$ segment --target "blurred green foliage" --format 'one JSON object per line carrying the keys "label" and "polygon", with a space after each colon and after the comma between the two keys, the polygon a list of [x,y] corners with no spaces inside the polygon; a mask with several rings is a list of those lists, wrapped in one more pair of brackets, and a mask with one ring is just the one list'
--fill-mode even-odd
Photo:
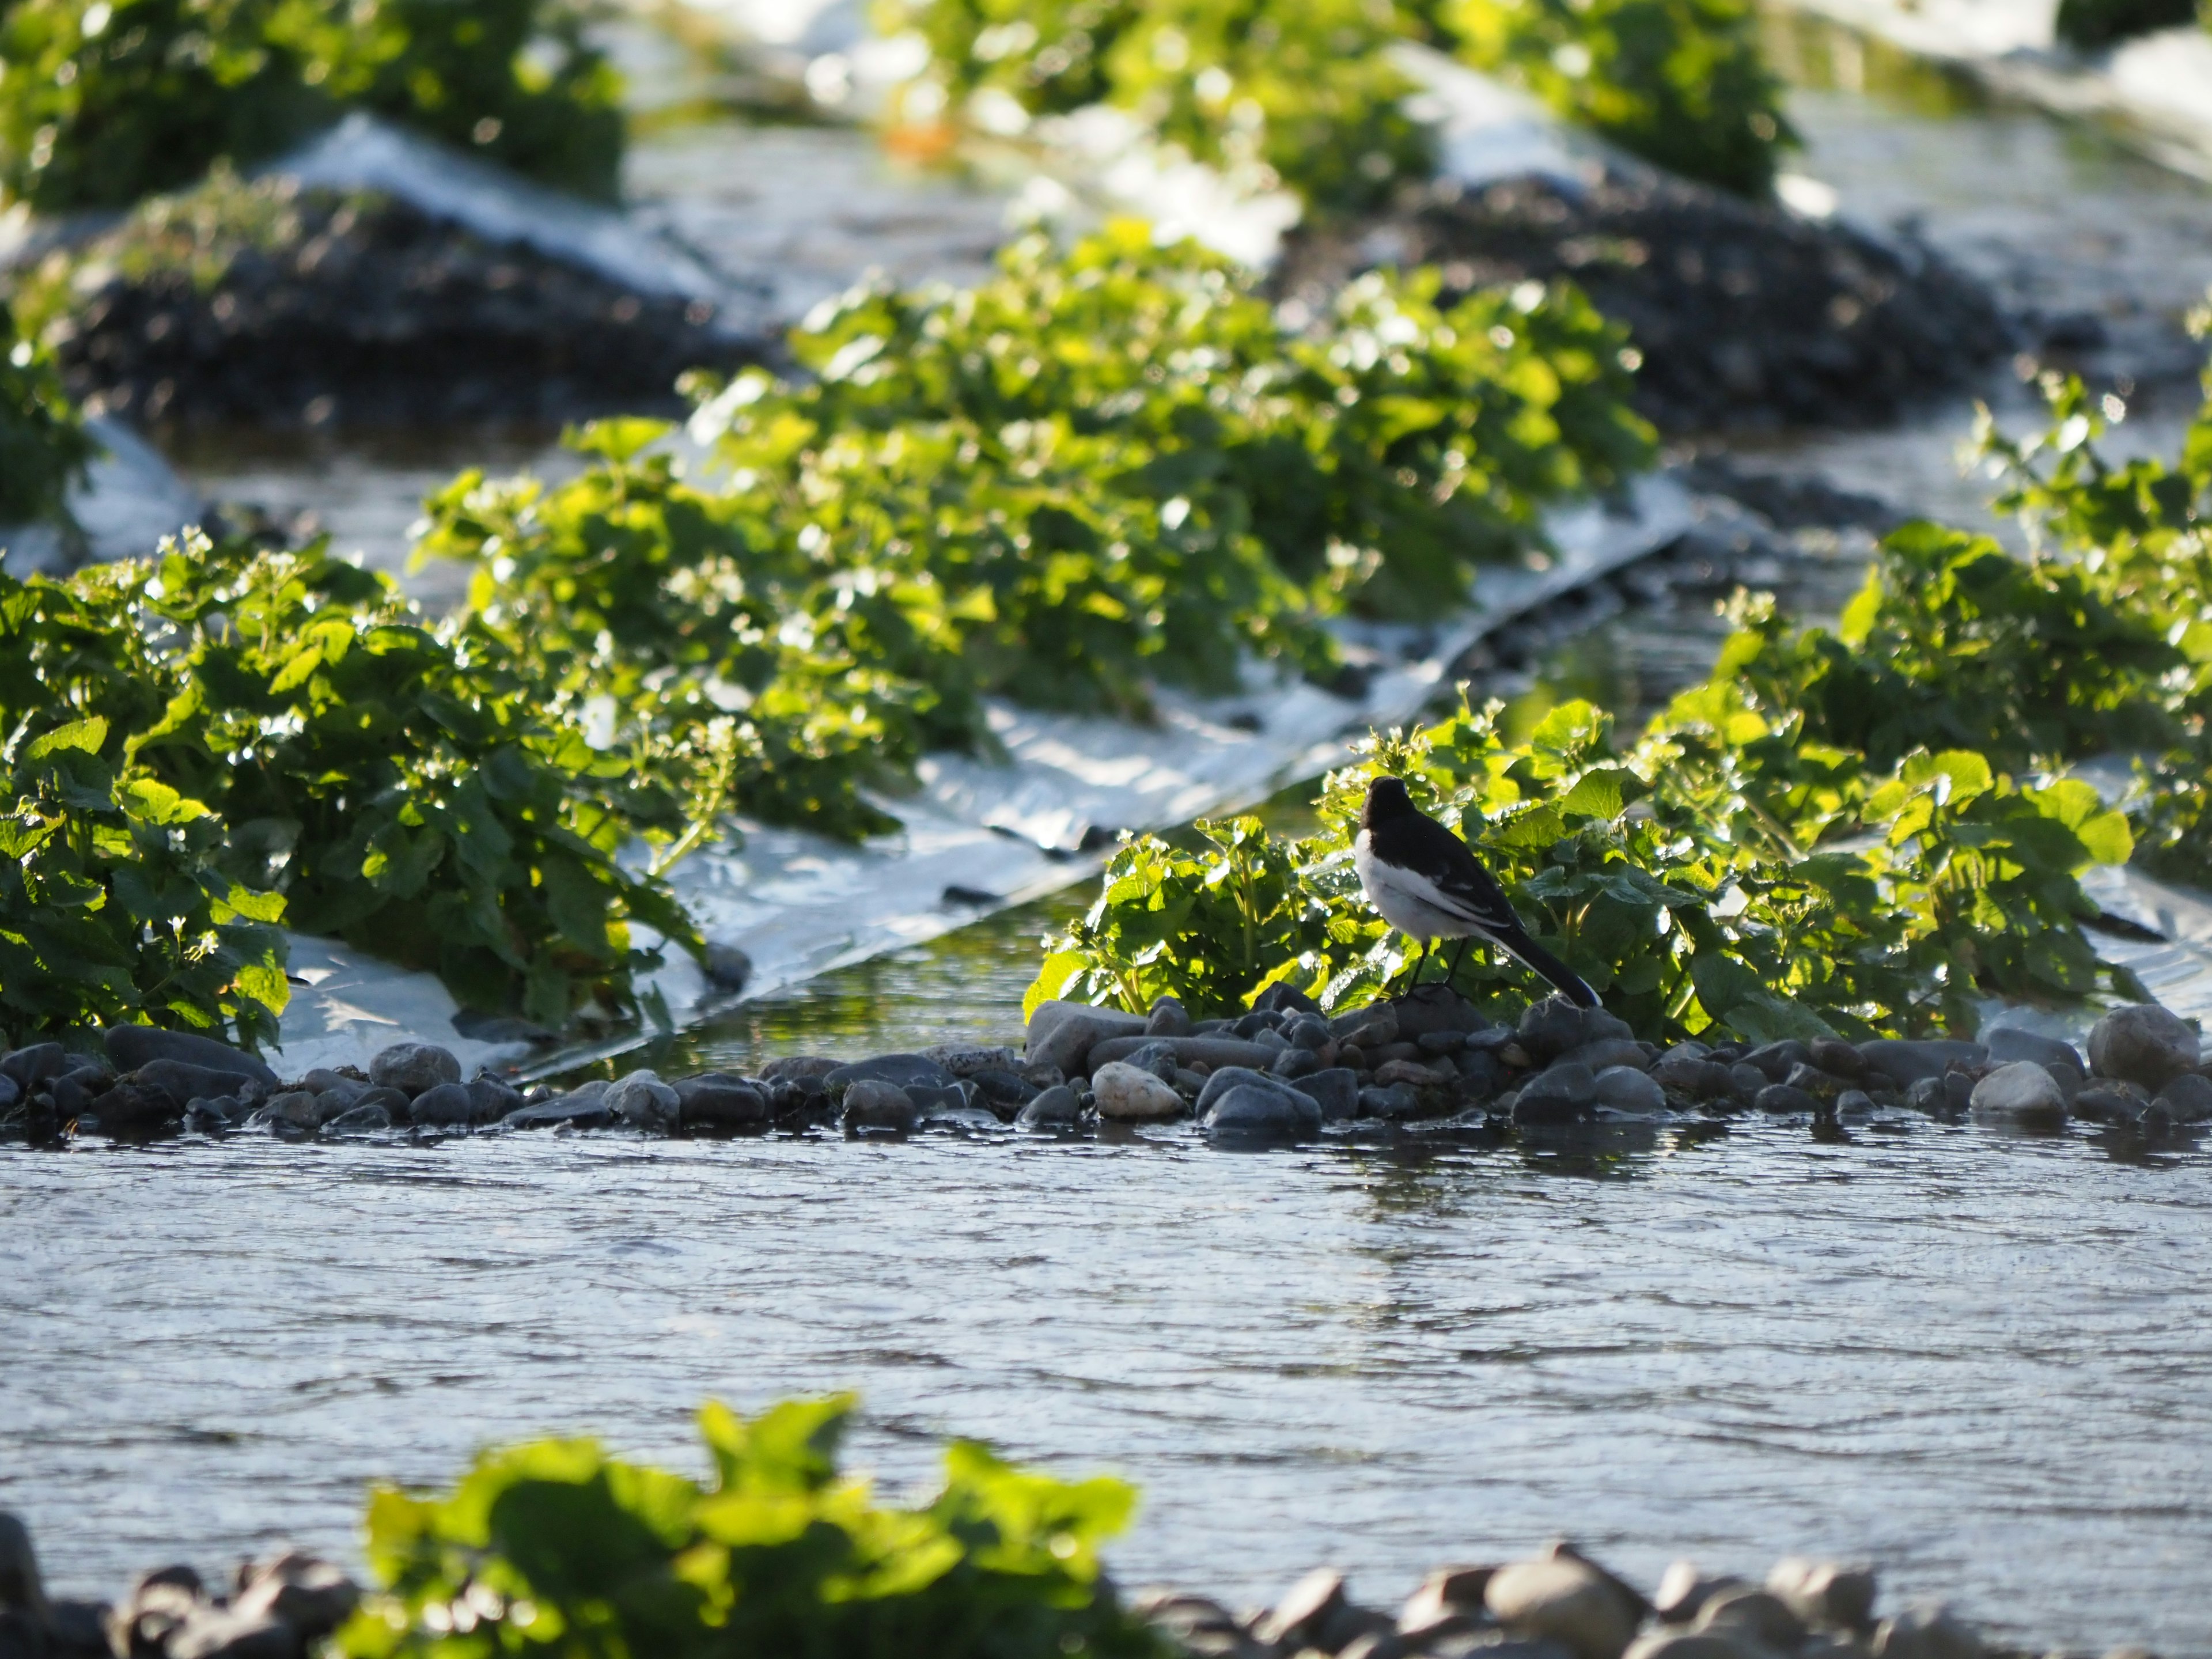
{"label": "blurred green foliage", "polygon": [[492,1659],[492,1656],[655,1656],[657,1659],[719,1659],[735,1655],[807,1655],[817,1659],[1167,1659],[1164,1643],[1121,1607],[1100,1569],[1098,1546],[1127,1524],[1134,1494],[1118,1480],[1060,1481],[1008,1465],[973,1441],[951,1443],[939,1489],[908,1507],[879,1504],[865,1480],[838,1472],[838,1445],[854,1402],[841,1397],[782,1403],[749,1420],[711,1402],[698,1416],[714,1473],[707,1483],[609,1457],[591,1440],[544,1441],[484,1454],[447,1495],[419,1498],[387,1487],[372,1493],[367,1521],[368,1562],[380,1584],[335,1638],[334,1650],[352,1659]]}
{"label": "blurred green foliage", "polygon": [[889,32],[911,28],[928,44],[931,59],[906,98],[907,112],[938,111],[983,131],[1012,136],[1034,119],[1102,103],[1124,111],[1159,140],[1220,169],[1242,192],[1288,186],[1323,218],[1384,207],[1405,182],[1426,179],[1436,166],[1435,138],[1407,101],[1417,87],[1389,52],[1401,40],[1433,40],[1480,69],[1527,86],[1557,112],[1662,166],[1752,196],[1769,191],[1778,153],[1798,141],[1781,111],[1781,85],[1759,58],[1755,10],[1744,0],[878,0],[878,22]]}
{"label": "blurred green foliage", "polygon": [[190,185],[222,158],[243,165],[273,155],[355,107],[374,111],[555,185],[610,199],[616,194],[623,136],[616,79],[604,56],[582,38],[580,16],[562,0],[5,0],[0,6],[0,191],[46,213],[127,205],[144,196]]}
{"label": "blurred green foliage", "polygon": [[1473,66],[1525,87],[1564,118],[1587,127],[1656,165],[1750,197],[1771,191],[1780,155],[1802,143],[1783,111],[1783,87],[1760,55],[1758,12],[1749,0],[1437,0],[1434,21],[1443,40]]}
{"label": "blurred green foliage", "polygon": [[49,355],[38,343],[34,328],[19,331],[15,313],[5,300],[0,300],[0,526],[64,519],[66,491],[92,456],[95,446],[84,429],[81,416],[64,393]]}
{"label": "blurred green foliage", "polygon": [[1026,120],[1102,103],[1123,110],[1164,142],[1223,170],[1241,190],[1257,191],[1287,186],[1323,215],[1356,211],[1385,203],[1401,179],[1425,176],[1434,165],[1433,137],[1402,106],[1414,84],[1385,58],[1383,48],[1407,31],[1393,0],[879,0],[876,21],[888,33],[913,28],[929,43],[932,61],[919,83],[933,89],[926,100],[907,94],[908,112],[939,103],[988,131],[1017,131]]}

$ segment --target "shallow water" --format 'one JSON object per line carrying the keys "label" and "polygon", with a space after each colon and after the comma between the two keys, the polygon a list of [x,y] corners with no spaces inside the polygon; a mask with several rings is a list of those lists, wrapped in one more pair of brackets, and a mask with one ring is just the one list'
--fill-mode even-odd
{"label": "shallow water", "polygon": [[[974,1432],[1067,1474],[1111,1467],[1144,1484],[1147,1507],[1115,1560],[1121,1573],[1257,1599],[1322,1560],[1347,1567],[1365,1597],[1395,1599],[1427,1567],[1572,1535],[1647,1583],[1675,1552],[1748,1571],[1787,1549],[1866,1555],[1887,1564],[1893,1595],[1941,1595],[2021,1640],[2212,1656],[2212,1397],[2203,1379],[2212,1299],[2212,1186],[2202,1144],[2158,1149],[2087,1135],[2029,1142],[1913,1120],[1834,1146],[1765,1121],[1534,1151],[1454,1143],[1228,1156],[1178,1133],[1116,1144],[927,1139],[900,1146],[785,1139],[710,1145],[516,1134],[434,1145],[202,1143],[0,1157],[0,1505],[24,1513],[60,1587],[112,1594],[132,1571],[182,1554],[210,1569],[283,1536],[348,1553],[365,1481],[441,1481],[483,1442],[575,1429],[689,1468],[692,1406],[854,1387],[867,1398],[859,1454],[895,1484],[926,1476],[932,1436]],[[2212,274],[2207,198],[2094,137],[1983,103],[1817,30],[1795,35],[1805,170],[1870,221],[1922,213],[1926,234],[2025,304],[2100,313],[2142,368]],[[779,264],[793,307],[878,262],[913,276],[972,269],[1001,208],[946,184],[902,216],[902,177],[854,133],[667,124],[639,153],[638,179],[702,247]],[[647,1054],[665,1068],[1014,1037],[1039,934],[1084,893],[737,1008]],[[205,437],[182,458],[216,493],[307,513],[387,568],[402,562],[418,495],[464,464],[540,465],[544,439],[526,434],[252,446]],[[1499,685],[1530,711],[1569,691],[1636,709],[1696,671],[1717,625],[1688,606],[1604,621]],[[1953,467],[1963,402],[1893,433],[1792,438],[1753,456],[1965,520],[1984,492]],[[2172,378],[2150,389],[2124,437],[2160,442],[2187,399]],[[1840,547],[1801,595],[1824,609],[1849,574]],[[458,592],[436,568],[415,580],[433,605]]]}
{"label": "shallow water", "polygon": [[348,1553],[363,1482],[441,1480],[486,1440],[588,1428],[627,1451],[692,1467],[687,1413],[708,1395],[752,1407],[784,1394],[854,1387],[867,1402],[858,1457],[899,1486],[927,1476],[932,1435],[972,1433],[1066,1473],[1111,1468],[1143,1484],[1143,1517],[1113,1557],[1121,1573],[1260,1598],[1327,1560],[1373,1598],[1396,1598],[1431,1565],[1520,1549],[1565,1532],[1648,1583],[1674,1553],[1746,1571],[1801,1547],[1881,1559],[1893,1595],[1938,1594],[2020,1638],[2099,1649],[2125,1636],[2176,1656],[2212,1653],[2212,1400],[2203,1385],[2212,1205],[2202,1151],[2126,1158],[2087,1139],[2027,1142],[1917,1122],[1832,1146],[1788,1125],[1743,1124],[1709,1138],[1668,1130],[1575,1150],[1212,1153],[1179,1134],[1109,1146],[1025,1141],[651,1143],[522,1134],[416,1147],[237,1143],[0,1156],[12,1272],[0,1281],[0,1504],[23,1512],[58,1583],[112,1592],[131,1570],[184,1554],[210,1568],[283,1537]]}

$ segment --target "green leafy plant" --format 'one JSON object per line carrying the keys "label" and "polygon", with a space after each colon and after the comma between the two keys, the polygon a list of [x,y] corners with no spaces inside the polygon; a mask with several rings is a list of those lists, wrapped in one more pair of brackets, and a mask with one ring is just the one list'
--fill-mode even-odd
{"label": "green leafy plant", "polygon": [[1564,118],[1589,128],[1658,166],[1742,194],[1761,198],[1771,191],[1780,154],[1801,143],[1782,109],[1782,84],[1759,53],[1757,9],[1746,0],[1438,0],[1433,14],[1439,35],[1473,66],[1523,85]]}
{"label": "green leafy plant", "polygon": [[1127,1523],[1134,1494],[1118,1480],[1066,1483],[1009,1466],[972,1441],[947,1447],[942,1486],[910,1507],[879,1505],[864,1480],[839,1474],[836,1451],[854,1401],[842,1396],[780,1404],[749,1421],[712,1402],[698,1416],[714,1473],[707,1483],[609,1457],[591,1440],[545,1441],[485,1454],[445,1497],[416,1498],[386,1487],[373,1493],[368,1512],[368,1557],[380,1584],[334,1639],[348,1659],[441,1656],[650,1654],[670,1659],[741,1654],[806,1654],[826,1659],[1015,1659],[1048,1654],[1116,1659],[1165,1659],[1162,1642],[1120,1606],[1100,1571],[1097,1546]]}
{"label": "green leafy plant", "polygon": [[583,13],[566,0],[353,0],[343,4],[282,0],[271,33],[297,51],[302,80],[344,106],[368,109],[539,179],[606,201],[617,198],[625,136],[619,78],[602,51],[585,38]]}
{"label": "green leafy plant", "polygon": [[592,749],[584,729],[513,665],[497,640],[465,622],[434,630],[415,616],[393,583],[313,549],[270,554],[191,533],[154,561],[95,567],[59,583],[36,579],[16,590],[0,682],[0,719],[32,744],[69,721],[102,721],[99,757],[127,786],[141,775],[209,810],[221,835],[204,854],[230,887],[283,895],[286,922],[304,932],[335,934],[401,964],[435,969],[467,1006],[520,1011],[556,1027],[580,1012],[635,1011],[634,975],[659,957],[631,932],[636,923],[694,950],[697,935],[660,882],[617,860],[640,829],[678,834],[682,807],[666,791],[634,782],[630,756]]}
{"label": "green leafy plant", "polygon": [[49,356],[28,333],[19,334],[13,310],[0,301],[0,526],[63,519],[66,514],[66,491],[94,453],[79,414],[63,391]]}
{"label": "green leafy plant", "polygon": [[[108,722],[95,715],[57,725],[34,738],[19,720],[0,760],[0,1019],[12,1036],[28,1040],[88,1026],[145,1023],[215,1032],[252,1046],[272,1039],[289,998],[279,895],[247,890],[221,872],[222,824],[207,808],[136,768],[118,773],[100,754],[108,738]],[[0,590],[0,625],[14,634],[39,601],[28,590],[10,582]]]}
{"label": "green leafy plant", "polygon": [[753,370],[723,386],[700,379],[691,434],[714,457],[696,479],[680,475],[653,422],[601,422],[572,438],[592,465],[557,488],[466,476],[430,501],[422,553],[473,560],[473,623],[575,706],[597,699],[621,748],[642,744],[679,796],[851,836],[890,827],[877,801],[931,748],[991,749],[984,698],[1149,718],[1158,684],[1231,691],[1250,656],[1320,675],[1332,667],[1321,617],[1345,608],[1420,617],[1462,603],[1474,569],[1540,547],[1540,514],[1553,501],[1616,484],[1651,455],[1650,434],[1627,410],[1619,336],[1570,289],[1535,286],[1438,307],[1431,279],[1363,278],[1329,316],[1291,332],[1237,269],[1188,243],[1159,247],[1144,226],[1119,223],[1062,252],[1042,236],[1018,239],[994,280],[969,291],[860,289],[819,309],[791,340],[814,380],[793,385]]}
{"label": "green leafy plant", "polygon": [[931,57],[904,104],[933,119],[939,109],[988,133],[1018,132],[1031,119],[1103,103],[1127,112],[1152,132],[1251,191],[1287,185],[1323,217],[1383,206],[1405,181],[1425,179],[1435,167],[1434,137],[1407,110],[1413,85],[1389,55],[1398,40],[1434,40],[1484,70],[1522,82],[1560,114],[1666,167],[1754,197],[1771,190],[1778,155],[1799,142],[1782,111],[1781,84],[1759,56],[1756,11],[1744,0],[878,0],[878,20],[888,33],[910,28],[927,42]]}
{"label": "green leafy plant", "polygon": [[1177,574],[1163,603],[1244,604],[1256,648],[1300,649],[1294,592],[1254,567],[1247,532],[1274,568],[1324,605],[1415,617],[1461,603],[1475,568],[1540,546],[1540,512],[1559,499],[1615,487],[1652,459],[1652,434],[1628,409],[1623,337],[1571,288],[1530,283],[1439,307],[1435,274],[1370,275],[1350,286],[1328,314],[1293,331],[1264,303],[1251,276],[1188,240],[1162,248],[1141,223],[1123,221],[1062,251],[1041,234],[1019,239],[1001,254],[1000,276],[972,290],[861,289],[818,310],[792,338],[793,354],[820,378],[804,388],[744,379],[703,407],[694,435],[720,439],[726,462],[757,486],[781,477],[784,499],[809,507],[861,481],[810,485],[804,471],[831,441],[859,430],[903,433],[942,423],[973,446],[975,463],[1018,477],[1042,476],[1059,452],[1079,458],[1086,496],[1166,506],[1152,533]]}
{"label": "green leafy plant", "polygon": [[473,559],[473,622],[514,661],[526,662],[572,709],[603,709],[615,745],[692,800],[695,823],[735,810],[849,838],[881,832],[894,823],[860,793],[866,785],[894,789],[925,749],[983,741],[981,717],[939,589],[876,563],[833,563],[748,509],[753,502],[684,483],[665,455],[647,451],[666,429],[654,422],[602,422],[573,440],[594,462],[580,477],[550,490],[530,480],[491,484],[469,473],[429,501],[421,555]]}
{"label": "green leafy plant", "polygon": [[562,0],[499,0],[463,5],[434,0],[10,0],[0,11],[0,191],[47,213],[126,205],[143,196],[189,185],[221,158],[245,164],[276,154],[356,106],[373,109],[559,185],[612,197],[623,143],[614,75]]}
{"label": "green leafy plant", "polygon": [[[1149,837],[1124,843],[1093,908],[1053,941],[1028,1003],[1065,995],[1140,1008],[1166,993],[1205,1016],[1240,1011],[1260,988],[1286,979],[1332,1008],[1359,1006],[1403,981],[1414,959],[1360,896],[1349,859],[1368,779],[1382,772],[1406,779],[1418,805],[1469,838],[1536,938],[1571,963],[1643,1037],[1662,1042],[1717,1029],[1754,1041],[1828,1033],[1851,1036],[1975,1029],[1980,1000],[1993,994],[2053,1003],[2138,987],[2097,958],[2079,927],[2097,915],[2076,879],[2091,863],[2125,861],[2132,845],[2124,817],[2080,781],[2023,787],[1971,751],[1915,752],[1888,771],[1869,769],[1863,757],[1807,740],[1798,710],[1770,721],[1744,690],[1742,667],[1768,637],[1747,629],[1723,659],[1734,674],[1685,694],[1626,754],[1613,746],[1607,718],[1584,702],[1555,708],[1522,745],[1499,738],[1497,703],[1425,729],[1370,738],[1358,764],[1329,776],[1318,805],[1325,830],[1288,848],[1271,842],[1253,822],[1207,830],[1215,851],[1193,858]],[[1512,959],[1479,953],[1459,966],[1454,982],[1480,1006],[1510,1013],[1530,995],[1535,981]]]}
{"label": "green leafy plant", "polygon": [[907,106],[944,105],[988,131],[1004,132],[1035,118],[1103,102],[1127,112],[1165,143],[1221,169],[1238,185],[1259,191],[1286,185],[1325,216],[1378,206],[1404,179],[1425,177],[1435,164],[1433,136],[1404,106],[1414,86],[1383,52],[1407,27],[1390,0],[1083,0],[1035,5],[1003,0],[884,0],[878,17],[888,32],[915,28],[932,47],[926,101],[907,94]]}

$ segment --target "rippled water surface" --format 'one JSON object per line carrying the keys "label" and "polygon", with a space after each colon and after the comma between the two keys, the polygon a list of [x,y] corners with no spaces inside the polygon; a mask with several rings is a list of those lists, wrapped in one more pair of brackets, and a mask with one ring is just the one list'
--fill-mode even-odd
{"label": "rippled water surface", "polygon": [[[61,1587],[112,1592],[136,1569],[184,1554],[210,1569],[280,1537],[347,1552],[366,1481],[441,1481],[485,1442],[572,1429],[688,1466],[695,1403],[855,1387],[866,1396],[860,1455],[895,1484],[924,1478],[937,1435],[976,1433],[1068,1474],[1104,1466],[1142,1482],[1147,1502],[1119,1570],[1256,1599],[1322,1560],[1349,1568],[1364,1595],[1394,1598],[1432,1564],[1525,1547],[1564,1531],[1647,1581],[1677,1552],[1752,1571],[1785,1550],[1837,1551],[1885,1562],[1894,1592],[1941,1595],[2022,1640],[2212,1656],[2212,1164],[2203,1146],[2012,1139],[1910,1120],[1832,1145],[1765,1121],[1529,1151],[1459,1141],[1227,1156],[1178,1133],[1124,1141],[758,1139],[713,1145],[512,1134],[429,1145],[232,1143],[0,1152],[0,1504],[25,1514]],[[2024,305],[2095,310],[2148,358],[2212,270],[2207,198],[2087,137],[1854,55],[1832,32],[1790,36],[1809,171],[1864,218],[1923,215],[1925,233]],[[856,134],[669,131],[640,149],[641,179],[696,242],[732,257],[771,256],[793,284],[832,284],[872,257],[910,271],[973,265],[1000,208],[939,191],[909,215]],[[1038,935],[1070,899],[744,1006],[645,1055],[670,1069],[805,1050],[848,1055],[1015,1034]],[[398,563],[419,493],[465,463],[544,464],[526,434],[498,446],[206,447],[185,457],[203,483],[286,517],[312,512],[378,563]],[[1963,517],[1982,494],[1952,467],[1963,404],[1893,433],[1773,443],[1771,461]],[[1712,624],[1617,619],[1547,672],[1627,706],[1679,679]],[[2160,443],[2193,394],[2178,376],[2147,388],[2130,440]],[[453,599],[452,572],[415,578],[434,605]]]}
{"label": "rippled water surface", "polygon": [[590,1427],[628,1451],[690,1463],[688,1412],[708,1394],[753,1406],[785,1393],[855,1386],[867,1397],[860,1455],[897,1484],[927,1474],[930,1435],[970,1432],[1067,1472],[1111,1467],[1142,1482],[1147,1502],[1120,1570],[1259,1597],[1319,1560],[1343,1565],[1370,1595],[1397,1595],[1431,1564],[1528,1546],[1565,1530],[1647,1579],[1677,1550],[1747,1569],[1799,1547],[1875,1556],[1902,1589],[1948,1595],[2005,1630],[2088,1647],[2128,1634],[2176,1655],[2212,1652],[2212,1401],[2203,1367],[2212,1304],[2212,1190],[2201,1151],[2147,1156],[2082,1139],[2028,1142],[1918,1123],[1823,1146],[1800,1127],[1744,1124],[1707,1138],[1666,1131],[1577,1149],[1216,1154],[1178,1134],[1110,1146],[1022,1141],[646,1143],[515,1134],[422,1147],[235,1143],[0,1156],[10,1273],[0,1277],[0,1504],[25,1512],[58,1580],[90,1589],[182,1553],[210,1567],[281,1536],[345,1549],[366,1480],[436,1481],[488,1439]]}

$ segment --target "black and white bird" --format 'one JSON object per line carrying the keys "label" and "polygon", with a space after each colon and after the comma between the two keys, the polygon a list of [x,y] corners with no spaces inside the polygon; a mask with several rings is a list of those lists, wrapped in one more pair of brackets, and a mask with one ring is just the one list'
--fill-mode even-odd
{"label": "black and white bird", "polygon": [[1601,1006],[1596,993],[1568,967],[1530,938],[1500,888],[1462,839],[1414,806],[1401,778],[1385,775],[1371,779],[1354,848],[1354,865],[1365,896],[1384,920],[1410,938],[1423,941],[1423,963],[1435,939],[1480,938],[1512,954],[1567,997],[1585,1008]]}

